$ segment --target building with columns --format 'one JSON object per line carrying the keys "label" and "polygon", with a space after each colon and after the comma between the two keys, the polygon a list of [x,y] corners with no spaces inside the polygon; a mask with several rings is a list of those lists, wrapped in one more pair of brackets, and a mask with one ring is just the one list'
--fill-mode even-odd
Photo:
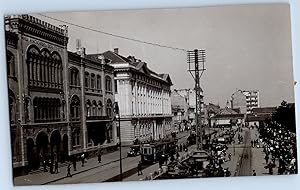
{"label": "building with columns", "polygon": [[[171,92],[170,87],[172,86],[172,82],[168,74],[159,74],[149,69],[146,63],[136,59],[132,56],[125,57],[118,54],[118,49],[114,49],[114,51],[107,51],[102,54],[107,62],[114,67],[115,83],[114,89],[115,93],[115,101],[118,102],[121,118],[121,135],[122,143],[130,144],[137,139],[142,142],[149,140],[156,140],[164,138],[173,131],[172,126],[171,97]],[[88,56],[95,57],[100,56],[97,54]]]}
{"label": "building with columns", "polygon": [[5,16],[5,26],[8,86],[12,154],[14,173],[14,177],[40,168],[43,160],[49,159],[53,161],[64,162],[69,160],[71,156],[85,152],[95,151],[100,146],[112,146],[116,144],[116,133],[114,128],[112,106],[114,102],[114,92],[113,67],[100,60],[92,60],[86,57],[83,50],[79,54],[67,52],[68,36],[67,26],[57,27],[29,15]]}

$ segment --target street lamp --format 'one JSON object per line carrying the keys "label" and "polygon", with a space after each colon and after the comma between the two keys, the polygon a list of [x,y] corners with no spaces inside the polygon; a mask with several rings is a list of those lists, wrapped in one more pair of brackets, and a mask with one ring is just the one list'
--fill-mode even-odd
{"label": "street lamp", "polygon": [[115,102],[114,105],[114,112],[116,116],[117,118],[118,116],[118,122],[119,126],[118,127],[119,141],[119,145],[120,161],[120,180],[121,182],[123,178],[122,165],[122,158],[121,143],[121,131],[120,120],[120,116],[119,107],[117,102]]}

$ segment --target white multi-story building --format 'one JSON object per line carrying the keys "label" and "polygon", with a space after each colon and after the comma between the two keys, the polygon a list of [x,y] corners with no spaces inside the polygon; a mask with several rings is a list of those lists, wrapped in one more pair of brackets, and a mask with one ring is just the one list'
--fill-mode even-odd
{"label": "white multi-story building", "polygon": [[[121,122],[121,137],[122,143],[130,144],[136,139],[141,141],[152,140],[150,139],[157,140],[164,137],[174,131],[171,129],[172,123],[171,100],[171,92],[170,87],[172,86],[172,82],[168,74],[158,74],[148,68],[146,63],[136,59],[132,56],[126,57],[119,55],[117,47],[114,51],[107,51],[100,55],[105,57],[106,62],[114,67],[115,81],[115,101],[118,102]],[[91,56],[98,56],[100,54],[90,55]]]}
{"label": "white multi-story building", "polygon": [[238,108],[240,109],[240,113],[246,113],[248,114],[253,112],[253,108],[258,108],[259,106],[259,91],[257,90],[238,90],[232,94],[231,99],[231,108],[236,109],[234,108]]}
{"label": "white multi-story building", "polygon": [[244,90],[243,93],[246,97],[246,103],[247,109],[247,113],[252,113],[253,108],[258,108],[259,106],[259,91],[257,90]]}

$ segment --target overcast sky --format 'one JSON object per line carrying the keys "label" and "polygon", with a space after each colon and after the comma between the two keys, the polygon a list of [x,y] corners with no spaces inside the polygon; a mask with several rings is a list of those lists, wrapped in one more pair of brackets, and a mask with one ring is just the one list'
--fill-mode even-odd
{"label": "overcast sky", "polygon": [[[254,89],[260,91],[260,103],[262,107],[279,105],[283,99],[294,103],[294,92],[292,63],[290,13],[288,5],[279,4],[275,5],[260,5],[228,6],[172,9],[158,9],[119,11],[50,13],[45,15],[80,25],[131,38],[191,50],[196,48],[207,50],[206,70],[201,79],[201,86],[204,91],[205,103],[213,103],[225,106],[227,100],[230,100],[231,95],[236,89],[249,90]],[[193,88],[193,79],[187,70],[186,53],[181,51],[157,47],[117,38],[78,28],[73,26],[69,26],[69,38],[68,50],[75,51],[76,39],[81,39],[82,46],[86,47],[87,53],[99,53],[119,47],[119,54],[126,56],[132,55],[141,60],[147,62],[149,67],[157,73],[169,73],[174,84],[173,88]],[[53,24],[57,25],[62,23],[45,18],[39,15],[33,15]]]}

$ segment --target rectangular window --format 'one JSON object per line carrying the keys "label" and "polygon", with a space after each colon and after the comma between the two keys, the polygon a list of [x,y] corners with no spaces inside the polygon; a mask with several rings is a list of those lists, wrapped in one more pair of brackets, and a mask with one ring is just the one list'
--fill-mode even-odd
{"label": "rectangular window", "polygon": [[97,89],[100,90],[101,90],[101,80],[100,75],[97,75]]}
{"label": "rectangular window", "polygon": [[120,135],[120,126],[118,124],[117,129],[117,137],[121,136]]}
{"label": "rectangular window", "polygon": [[117,84],[117,80],[114,81],[115,93],[118,93],[117,87],[118,88]]}

